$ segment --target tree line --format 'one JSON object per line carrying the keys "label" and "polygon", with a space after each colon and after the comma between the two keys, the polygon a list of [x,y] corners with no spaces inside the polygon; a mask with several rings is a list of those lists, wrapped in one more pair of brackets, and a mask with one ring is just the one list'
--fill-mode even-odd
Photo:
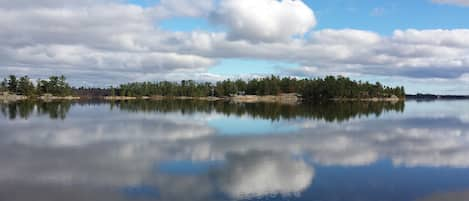
{"label": "tree line", "polygon": [[313,100],[340,98],[386,98],[394,95],[400,98],[406,97],[404,87],[392,87],[384,86],[378,82],[374,83],[355,81],[345,77],[340,76],[336,77],[332,76],[328,76],[324,78],[304,79],[300,79],[289,77],[268,76],[263,78],[251,79],[246,81],[241,79],[235,80],[228,79],[214,83],[206,82],[201,83],[190,80],[184,80],[180,82],[170,82],[166,81],[160,82],[137,82],[120,85],[118,88],[111,88],[111,95],[116,96],[153,96],[157,95],[164,96],[178,96],[201,97],[211,96],[222,97],[238,95],[277,95],[285,93],[295,93],[303,96],[304,99]]}
{"label": "tree line", "polygon": [[19,78],[12,75],[1,83],[0,90],[27,96],[40,95],[48,93],[57,96],[75,95],[84,96],[132,96],[136,97],[147,96],[169,96],[206,97],[210,96],[221,97],[225,97],[239,95],[276,95],[288,93],[292,93],[300,95],[306,100],[325,100],[335,98],[352,98],[356,99],[371,98],[387,98],[394,95],[400,98],[405,98],[405,92],[404,87],[391,87],[385,86],[378,82],[374,83],[355,81],[343,76],[328,76],[324,78],[311,78],[299,79],[291,77],[268,76],[268,77],[245,80],[240,79],[234,80],[228,79],[214,83],[208,82],[198,82],[191,80],[183,80],[179,82],[160,81],[158,82],[136,82],[124,84],[117,87],[101,88],[71,88],[64,76],[52,76],[47,80],[38,80],[35,86],[27,75]]}
{"label": "tree line", "polygon": [[72,89],[66,81],[66,77],[62,75],[60,76],[51,76],[45,80],[40,80],[42,79],[37,80],[35,85],[32,81],[27,75],[20,77],[13,75],[8,76],[8,78],[4,78],[0,85],[0,92],[5,91],[18,95],[31,96],[40,96],[46,94],[50,94],[54,96],[65,96],[72,95]]}

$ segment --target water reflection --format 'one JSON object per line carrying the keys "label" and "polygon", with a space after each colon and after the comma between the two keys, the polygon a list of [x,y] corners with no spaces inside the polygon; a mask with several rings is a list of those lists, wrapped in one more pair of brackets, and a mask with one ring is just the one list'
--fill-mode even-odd
{"label": "water reflection", "polygon": [[48,118],[55,119],[65,119],[66,115],[69,111],[72,104],[72,102],[68,101],[39,102],[37,101],[20,101],[14,102],[4,103],[0,104],[0,110],[2,114],[12,120],[18,118],[27,119],[33,114],[36,109],[36,115],[46,115],[50,117]]}
{"label": "water reflection", "polygon": [[216,173],[216,177],[218,181],[218,186],[229,195],[234,198],[246,198],[257,197],[280,194],[286,196],[302,192],[308,188],[311,184],[314,176],[314,172],[313,168],[305,163],[305,161],[299,159],[295,160],[290,156],[285,153],[280,152],[262,151],[251,151],[246,153],[234,153],[226,155],[226,165],[219,169]]}
{"label": "water reflection", "polygon": [[[243,118],[256,122],[258,118],[272,116],[255,113],[266,110],[261,105],[259,111],[246,105],[227,106],[189,104],[176,102],[165,106],[160,102],[146,102],[137,105],[126,102],[117,102],[112,106],[108,104],[70,104],[66,120],[58,121],[39,115],[30,115],[27,120],[0,120],[0,198],[10,200],[17,194],[16,200],[62,200],[71,196],[70,200],[208,200],[335,200],[388,201],[438,200],[442,195],[429,196],[437,192],[449,192],[469,188],[469,122],[463,109],[469,107],[469,102],[457,102],[407,103],[405,110],[401,112],[381,113],[379,118],[364,117],[341,121],[335,116],[332,122],[320,112],[310,115],[303,111],[308,108],[295,109],[290,106],[271,106],[288,115],[278,117],[271,126],[287,124],[295,129],[269,133],[253,134],[248,130],[236,135],[226,135],[209,122],[230,115],[236,119]],[[338,114],[337,109],[351,106],[330,106],[332,114]],[[376,114],[375,112],[341,112],[347,114]],[[295,119],[293,114],[300,114]]]}
{"label": "water reflection", "polygon": [[27,101],[23,101],[0,104],[0,109],[3,115],[7,116],[11,119],[20,118],[27,119],[36,111],[38,115],[48,114],[51,119],[64,119],[72,104],[78,104],[82,105],[91,104],[109,104],[111,109],[118,109],[123,111],[140,112],[153,112],[164,113],[179,112],[183,114],[208,113],[214,112],[226,115],[234,115],[239,116],[248,115],[254,118],[259,118],[273,120],[302,118],[321,119],[328,121],[333,121],[342,122],[357,117],[373,115],[379,117],[383,112],[390,111],[404,112],[405,102],[333,102],[313,103],[294,105],[267,103],[253,103],[239,104],[226,102],[222,101],[214,102],[191,100],[164,100],[158,101],[136,100],[134,101],[117,101],[113,102],[91,101],[74,102],[66,101],[41,102]]}

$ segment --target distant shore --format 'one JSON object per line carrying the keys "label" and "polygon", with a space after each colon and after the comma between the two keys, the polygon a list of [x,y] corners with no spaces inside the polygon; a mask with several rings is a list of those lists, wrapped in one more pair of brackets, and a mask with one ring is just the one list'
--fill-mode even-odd
{"label": "distant shore", "polygon": [[426,94],[417,94],[413,95],[406,95],[406,99],[415,100],[465,100],[469,99],[469,96],[465,95],[444,95]]}

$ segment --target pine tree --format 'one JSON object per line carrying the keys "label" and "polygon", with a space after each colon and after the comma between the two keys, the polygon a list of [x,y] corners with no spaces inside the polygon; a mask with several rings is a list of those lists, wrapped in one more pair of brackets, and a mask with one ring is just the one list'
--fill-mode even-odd
{"label": "pine tree", "polygon": [[17,92],[17,86],[18,84],[17,79],[15,75],[11,75],[9,76],[8,85],[8,90],[11,92],[16,94]]}
{"label": "pine tree", "polygon": [[9,80],[5,79],[0,83],[0,92],[7,91],[8,91],[8,81]]}

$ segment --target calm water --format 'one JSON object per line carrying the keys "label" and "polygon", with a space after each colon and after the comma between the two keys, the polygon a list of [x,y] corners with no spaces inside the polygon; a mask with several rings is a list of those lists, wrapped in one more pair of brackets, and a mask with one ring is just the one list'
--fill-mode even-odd
{"label": "calm water", "polygon": [[469,101],[408,102],[399,104],[381,103],[314,104],[295,106],[268,104],[238,104],[185,101],[137,101],[109,103],[91,102],[67,103],[32,103],[0,104],[0,201],[99,201],[144,200],[178,201],[269,200],[342,201],[456,201],[469,200]]}

